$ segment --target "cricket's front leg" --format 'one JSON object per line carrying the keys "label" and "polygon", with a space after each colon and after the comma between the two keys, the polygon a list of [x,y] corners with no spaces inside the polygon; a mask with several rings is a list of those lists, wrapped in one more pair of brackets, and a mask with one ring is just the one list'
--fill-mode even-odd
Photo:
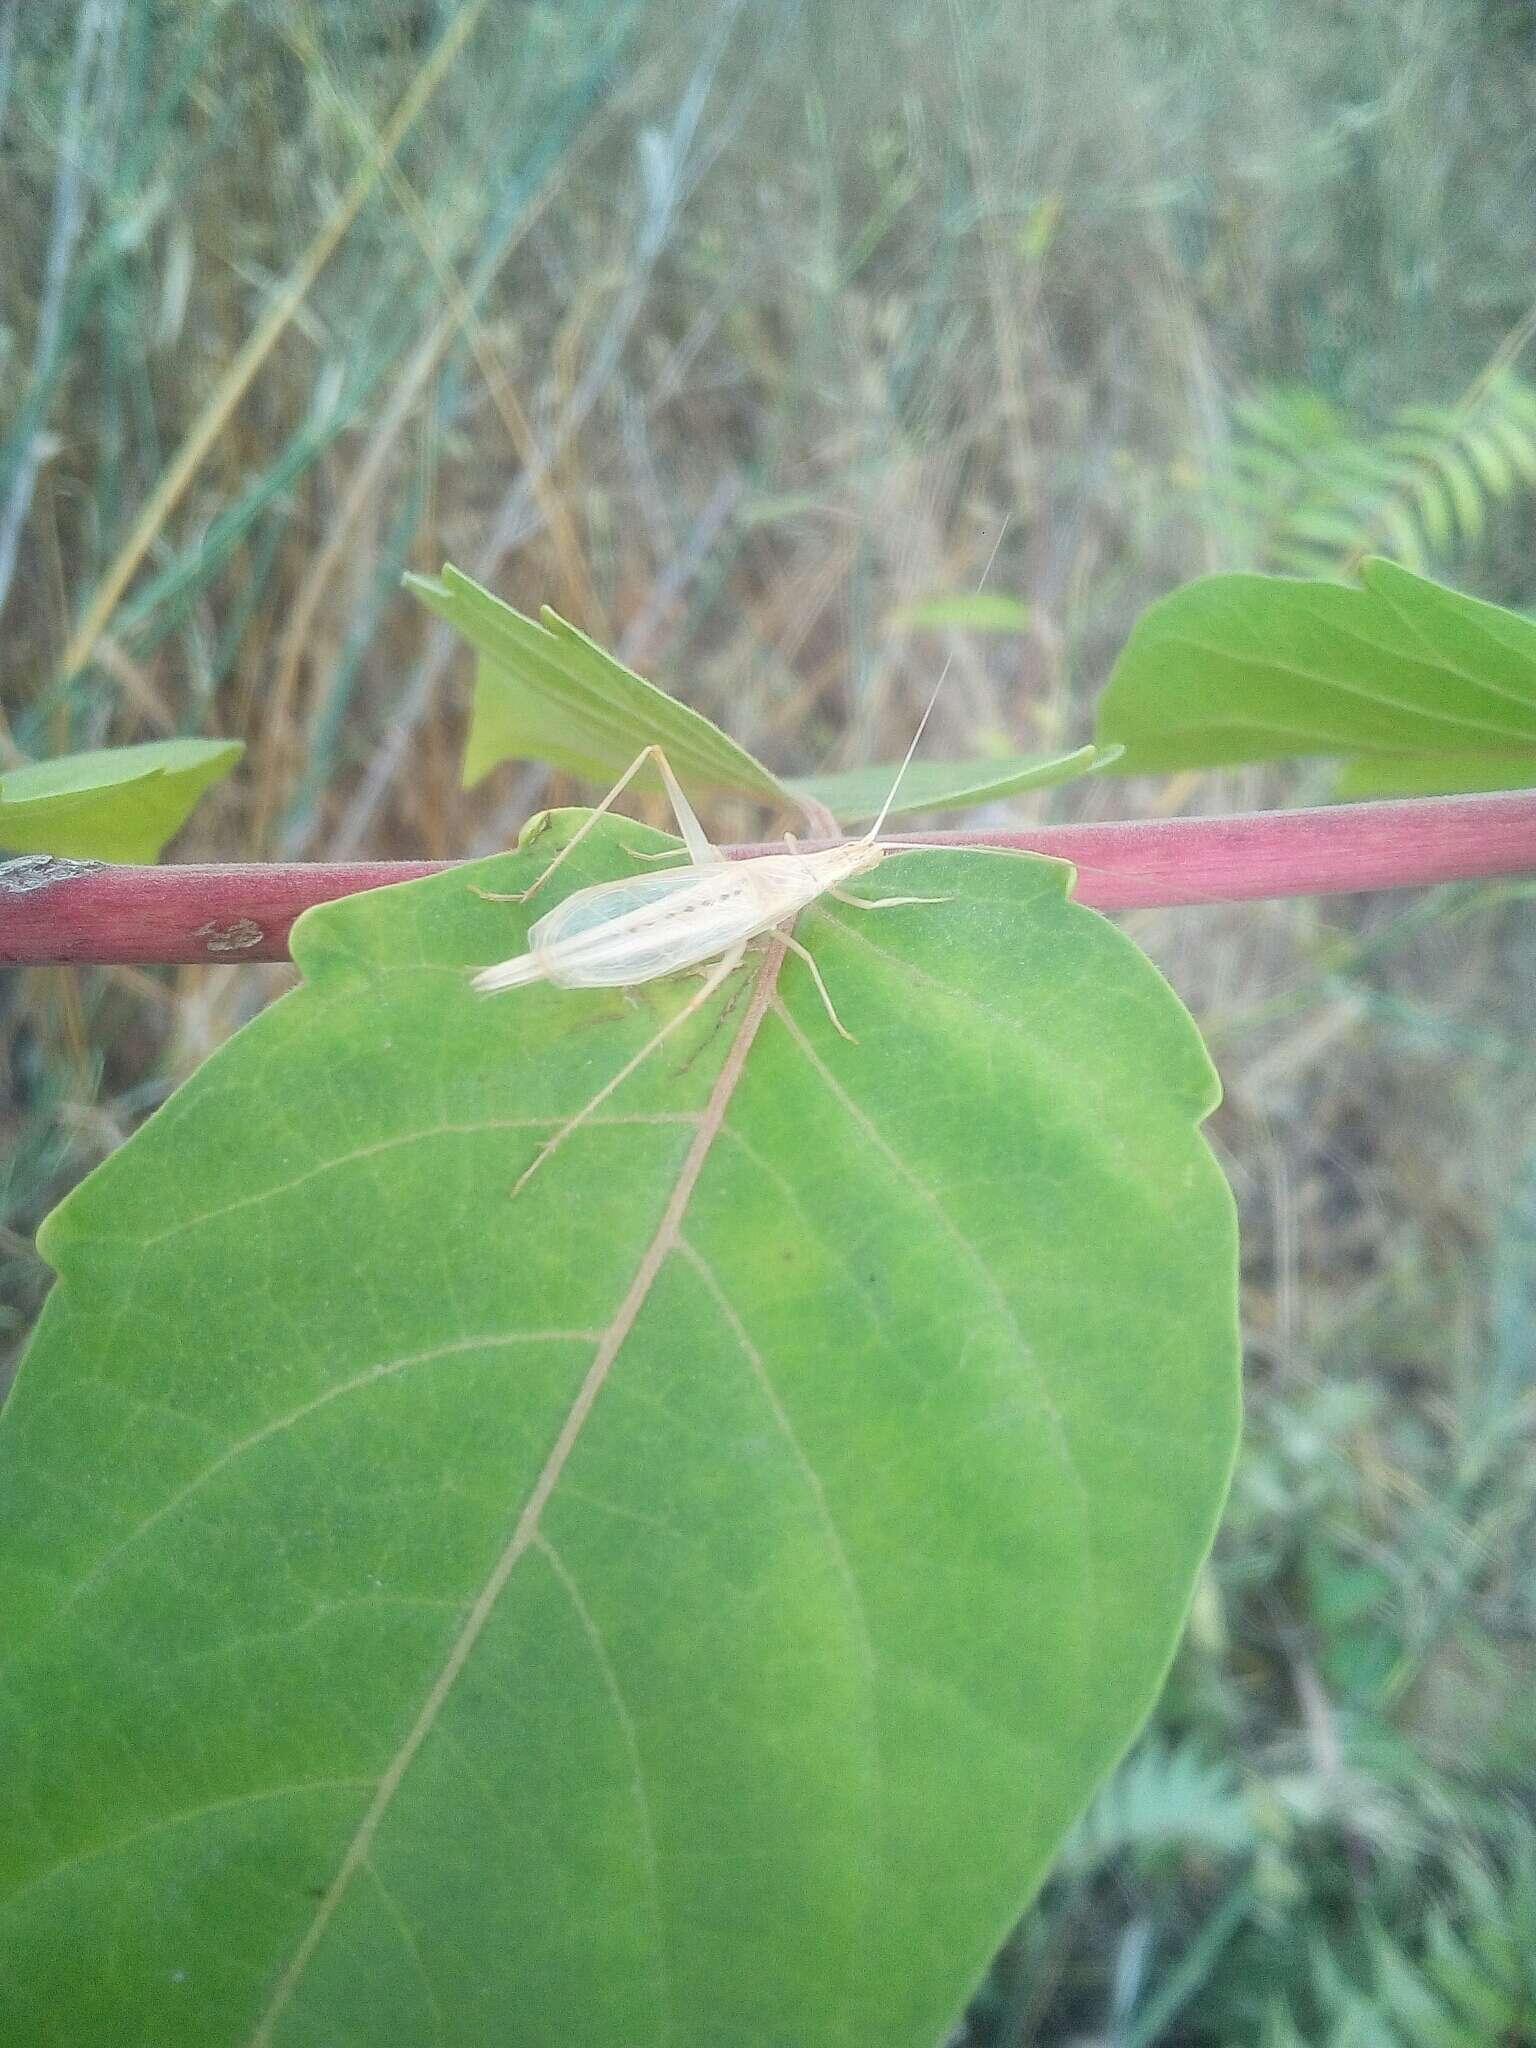
{"label": "cricket's front leg", "polygon": [[780,928],[774,934],[788,949],[796,953],[807,965],[831,1023],[836,1031],[848,1042],[857,1044],[858,1040],[841,1022],[816,961],[806,947],[787,930]]}
{"label": "cricket's front leg", "polygon": [[941,904],[956,900],[952,895],[938,896],[901,896],[872,898],[862,898],[833,887],[825,892],[839,902],[864,910],[875,910],[906,905]]}
{"label": "cricket's front leg", "polygon": [[698,865],[714,864],[723,858],[709,840],[680,785],[660,744],[645,747],[571,838],[527,889],[521,892],[490,892],[469,884],[470,891],[488,901],[524,903],[540,889],[594,827],[599,818],[610,811],[619,796],[648,761],[654,761],[665,786],[690,857]]}

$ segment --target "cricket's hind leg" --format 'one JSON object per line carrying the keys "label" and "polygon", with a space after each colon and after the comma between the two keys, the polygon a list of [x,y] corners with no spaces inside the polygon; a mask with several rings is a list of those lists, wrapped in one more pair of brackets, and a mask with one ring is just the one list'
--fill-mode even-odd
{"label": "cricket's hind leg", "polygon": [[607,812],[644,765],[654,761],[663,781],[689,855],[694,864],[709,865],[723,858],[711,844],[680,785],[660,744],[652,744],[643,749],[597,806],[592,809],[574,835],[526,890],[519,892],[491,892],[469,884],[470,891],[488,901],[525,903],[542,887]]}
{"label": "cricket's hind leg", "polygon": [[739,945],[723,956],[708,973],[700,987],[682,1008],[663,1024],[645,1045],[572,1117],[541,1145],[533,1160],[513,1185],[509,1193],[515,1198],[549,1159],[567,1140],[660,1046],[676,1030],[707,1003],[741,962],[745,952],[745,945]]}

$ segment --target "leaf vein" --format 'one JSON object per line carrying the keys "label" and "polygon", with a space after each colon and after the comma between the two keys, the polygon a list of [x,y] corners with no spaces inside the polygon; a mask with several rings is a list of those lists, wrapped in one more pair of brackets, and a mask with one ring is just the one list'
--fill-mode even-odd
{"label": "leaf vein", "polygon": [[1064,1415],[996,1274],[935,1193],[896,1150],[865,1111],[845,1092],[780,1000],[774,1003],[775,1012],[812,1068],[852,1122],[937,1219],[945,1235],[961,1250],[989,1293],[1015,1341],[1021,1360],[1029,1372],[1055,1442],[1061,1466],[1070,1480],[1079,1505],[1085,1591],[1091,1612],[1096,1610],[1092,1548],[1089,1538],[1089,1494],[1071,1445]]}
{"label": "leaf vein", "polygon": [[655,1831],[636,1726],[600,1628],[566,1563],[542,1530],[533,1539],[565,1593],[586,1636],[615,1715],[631,1763],[633,1799],[657,1947],[657,1969],[669,2040],[676,2037],[676,2017],[667,1959],[666,1925],[662,1907]]}
{"label": "leaf vein", "polygon": [[367,1860],[364,1867],[400,1937],[400,1943],[416,1973],[432,2017],[435,2040],[440,2043],[448,2040],[442,2009],[415,1935],[398,1901],[372,1862]]}
{"label": "leaf vein", "polygon": [[[564,1123],[565,1117],[552,1116],[544,1118],[514,1118],[445,1123],[395,1135],[322,1161],[288,1181],[251,1192],[218,1207],[183,1218],[140,1242],[144,1250],[209,1222],[282,1196],[328,1173],[409,1145],[445,1136],[470,1136],[505,1130],[541,1130]],[[589,1128],[614,1126],[698,1124],[696,1113],[644,1113],[587,1120]]]}
{"label": "leaf vein", "polygon": [[230,1464],[271,1437],[290,1428],[335,1401],[407,1369],[478,1350],[513,1344],[570,1342],[592,1344],[598,1341],[597,1333],[580,1331],[544,1331],[536,1332],[505,1332],[467,1338],[373,1365],[360,1374],[328,1388],[310,1400],[271,1419],[229,1447],[142,1520],[98,1559],[60,1604],[53,1619],[62,1621],[90,1585],[100,1578],[123,1553]]}
{"label": "leaf vein", "polygon": [[73,1869],[101,1857],[113,1855],[163,1831],[228,1810],[314,1792],[341,1790],[372,1791],[375,1781],[370,1778],[337,1778],[314,1780],[244,1792],[159,1817],[112,1841],[94,1844],[55,1863],[11,1892],[0,1904],[7,1908]]}
{"label": "leaf vein", "polygon": [[[1165,644],[1254,670],[1265,677],[1308,682],[1344,697],[1423,719],[1441,727],[1480,730],[1519,742],[1531,738],[1530,726],[1512,727],[1472,715],[1467,711],[1430,708],[1375,684],[1350,682],[1337,675],[1309,670],[1296,662],[1201,641],[1186,631],[1166,633]],[[1342,628],[1332,628],[1367,651],[1407,666],[1429,667],[1437,675],[1450,674],[1476,688],[1487,688],[1476,679],[1442,661],[1416,661],[1398,649],[1360,632]],[[1503,691],[1489,692],[1503,701],[1520,702]]]}
{"label": "leaf vein", "polygon": [[683,1219],[762,1022],[773,999],[786,951],[778,944],[767,951],[750,1002],[717,1077],[657,1229],[579,1387],[564,1422],[504,1548],[497,1559],[407,1733],[383,1772],[374,1796],[342,1856],[337,1872],[281,1975],[251,2037],[251,2048],[268,2048],[278,2019],[286,2008],[362,1864],[414,1758],[434,1726],[517,1565],[537,1535],[541,1516],[617,1358],[678,1238]]}
{"label": "leaf vein", "polygon": [[[865,1674],[864,1723],[871,1806],[879,1813],[882,1792],[882,1765],[874,1700],[879,1661],[869,1621],[867,1605],[844,1540],[831,1509],[823,1480],[802,1444],[761,1353],[711,1265],[690,1241],[680,1236],[677,1249],[701,1280],[735,1339],[768,1404],[780,1432],[798,1466],[812,1500],[834,1570],[843,1586],[857,1634]],[[876,1883],[878,1844],[875,1828],[860,1828],[857,1838],[865,1845],[862,1920],[867,1922],[872,1909]],[[851,1967],[844,1981],[850,1998],[855,1972]]]}
{"label": "leaf vein", "polygon": [[752,1341],[739,1314],[709,1263],[686,1238],[680,1238],[677,1249],[704,1283],[757,1380],[781,1434],[799,1466],[823,1528],[834,1568],[843,1582],[856,1623],[867,1667],[873,1673],[878,1662],[863,1597],[847,1550],[830,1509],[823,1482],[800,1441],[760,1351]]}

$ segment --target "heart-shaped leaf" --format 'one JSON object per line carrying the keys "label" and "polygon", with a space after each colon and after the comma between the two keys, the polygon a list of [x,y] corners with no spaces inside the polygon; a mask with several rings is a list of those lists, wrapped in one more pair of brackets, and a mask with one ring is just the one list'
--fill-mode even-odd
{"label": "heart-shaped leaf", "polygon": [[42,852],[75,858],[137,863],[152,862],[187,817],[205,788],[229,773],[244,751],[242,742],[185,738],[83,752],[10,770],[0,776],[0,846],[12,852]]}
{"label": "heart-shaped leaf", "polygon": [[[945,901],[872,911],[826,904],[801,923],[857,1045],[834,1036],[803,961],[763,948],[510,1199],[538,1146],[690,999],[690,984],[475,998],[465,969],[520,950],[532,915],[472,896],[465,881],[516,890],[537,874],[569,813],[521,854],[311,911],[294,933],[306,983],[239,1034],[53,1215],[42,1241],[60,1276],[0,1428],[0,1743],[7,1798],[0,1844],[0,2032],[17,2043],[386,2048],[566,2041],[587,2048],[933,2048],[1161,1683],[1226,1486],[1237,1422],[1232,1202],[1197,1127],[1217,1093],[1198,1035],[1156,972],[1110,925],[1068,901],[1060,865],[982,851],[898,854],[862,887]],[[668,843],[630,823],[597,828],[561,871],[573,887],[632,871],[625,847]]]}
{"label": "heart-shaped leaf", "polygon": [[714,724],[628,669],[546,606],[536,624],[449,565],[440,578],[406,577],[407,587],[470,642],[479,653],[474,710],[465,763],[465,785],[473,785],[504,759],[535,759],[599,784],[612,784],[648,744],[661,743],[684,787],[740,793],[775,804],[794,803],[777,779]]}
{"label": "heart-shaped leaf", "polygon": [[1343,786],[1348,794],[1519,787],[1536,768],[1536,625],[1508,610],[1456,593],[1380,558],[1363,565],[1361,586],[1250,575],[1200,578],[1152,606],[1138,621],[1109,681],[1100,709],[1099,738],[1124,745],[1116,773],[1128,774],[1327,754],[1360,755]]}
{"label": "heart-shaped leaf", "polygon": [[[1119,752],[1086,746],[1056,756],[1020,756],[932,762],[914,760],[906,770],[887,816],[973,807],[1028,790],[1056,786],[1102,767]],[[893,787],[900,764],[894,762],[839,773],[789,780],[786,786],[795,796],[817,801],[841,821],[852,824],[876,817]]]}

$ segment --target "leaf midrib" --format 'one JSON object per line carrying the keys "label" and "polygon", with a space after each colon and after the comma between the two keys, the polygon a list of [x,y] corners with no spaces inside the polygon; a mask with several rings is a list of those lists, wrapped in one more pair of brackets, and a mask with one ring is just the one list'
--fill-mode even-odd
{"label": "leaf midrib", "polygon": [[[1199,640],[1192,632],[1176,629],[1167,632],[1161,644],[1251,668],[1268,678],[1293,679],[1313,684],[1341,697],[1358,700],[1389,711],[1401,712],[1456,729],[1493,732],[1517,743],[1530,741],[1528,730],[1514,730],[1458,709],[1447,711],[1426,708],[1373,683],[1354,683],[1339,675],[1307,668],[1294,660],[1261,652],[1234,654],[1230,646]],[[1487,684],[1443,660],[1417,659],[1355,630],[1338,628],[1339,635],[1400,666],[1428,669],[1436,676],[1449,675],[1529,712],[1531,700]]]}
{"label": "leaf midrib", "polygon": [[782,943],[769,947],[748,1007],[713,1086],[658,1227],[642,1256],[622,1302],[603,1333],[593,1359],[515,1525],[440,1668],[411,1727],[378,1781],[376,1792],[348,1844],[335,1877],[315,1911],[250,2038],[249,2048],[269,2048],[277,2021],[287,2007],[355,1877],[367,1866],[373,1841],[407,1773],[469,1661],[516,1566],[538,1539],[540,1520],[605,1383],[669,1255],[680,1243],[683,1220],[745,1067],[747,1056],[773,1001],[786,952]]}

